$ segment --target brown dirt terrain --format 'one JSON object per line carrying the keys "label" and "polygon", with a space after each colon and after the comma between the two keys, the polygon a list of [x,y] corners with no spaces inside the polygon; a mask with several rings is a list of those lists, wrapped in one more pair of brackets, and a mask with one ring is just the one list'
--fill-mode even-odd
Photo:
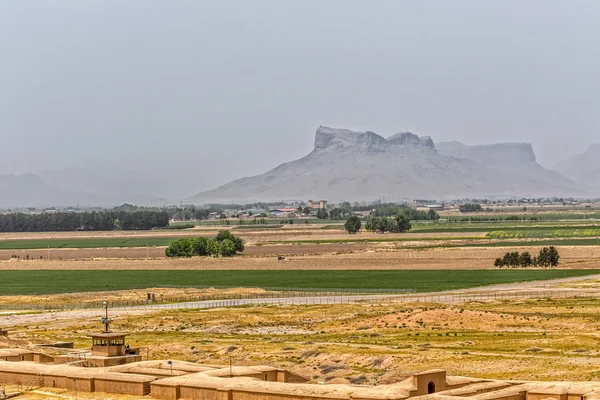
{"label": "brown dirt terrain", "polygon": [[[146,259],[146,249],[113,249],[51,250],[51,260],[12,260],[0,261],[0,269],[190,269],[213,269],[217,270],[238,269],[420,269],[478,269],[493,268],[493,260],[510,249],[504,248],[453,248],[415,249],[395,249],[387,243],[362,248],[360,244],[343,244],[296,245],[284,246],[280,245],[248,247],[248,255],[229,258],[198,257],[186,259],[169,259],[163,256],[164,249],[151,249],[151,258]],[[600,268],[600,246],[565,247],[560,247],[561,268]],[[514,247],[509,250],[537,252],[540,247]],[[276,260],[279,254],[291,254],[282,261]],[[54,260],[54,254],[63,254],[64,260]],[[299,251],[299,253],[285,253],[286,248]],[[33,251],[28,251],[30,255],[37,254]],[[39,253],[45,257],[46,251]]]}
{"label": "brown dirt terrain", "polygon": [[465,237],[485,237],[486,232],[473,233],[443,232],[434,234],[426,233],[411,232],[400,234],[381,234],[369,232],[361,232],[350,237],[344,229],[324,229],[320,226],[311,226],[305,227],[287,227],[276,229],[232,229],[224,227],[220,228],[201,228],[181,230],[130,231],[69,232],[30,232],[0,233],[0,241],[8,240],[50,239],[89,238],[135,238],[158,237],[178,237],[213,236],[217,234],[219,230],[227,229],[251,243],[273,240],[301,240],[305,239],[316,240],[357,239],[357,241],[376,238],[400,238],[404,239],[411,238],[419,239],[433,236],[442,238]]}

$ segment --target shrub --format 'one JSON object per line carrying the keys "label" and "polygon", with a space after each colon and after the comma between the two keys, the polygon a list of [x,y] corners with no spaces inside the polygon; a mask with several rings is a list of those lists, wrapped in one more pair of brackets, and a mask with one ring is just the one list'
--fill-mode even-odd
{"label": "shrub", "polygon": [[242,239],[232,234],[228,231],[224,230],[219,232],[215,238],[198,237],[196,238],[183,238],[175,240],[169,245],[165,251],[166,257],[178,257],[209,256],[232,256],[239,252],[243,252],[245,247]]}

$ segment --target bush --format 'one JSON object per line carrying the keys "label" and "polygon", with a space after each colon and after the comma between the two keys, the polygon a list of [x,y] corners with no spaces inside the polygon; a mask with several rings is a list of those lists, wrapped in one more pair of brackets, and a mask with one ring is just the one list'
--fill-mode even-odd
{"label": "bush", "polygon": [[173,242],[166,248],[165,253],[167,257],[191,257],[196,254],[194,254],[194,239],[186,238],[181,238]]}
{"label": "bush", "polygon": [[219,232],[215,238],[198,237],[196,238],[183,238],[175,240],[166,248],[165,253],[167,257],[178,257],[209,256],[233,256],[238,252],[243,252],[245,248],[243,240],[227,231],[224,230]]}

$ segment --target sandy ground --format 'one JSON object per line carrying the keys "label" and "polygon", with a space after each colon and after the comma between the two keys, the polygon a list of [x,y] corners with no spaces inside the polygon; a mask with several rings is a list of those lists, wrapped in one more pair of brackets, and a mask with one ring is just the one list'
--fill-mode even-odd
{"label": "sandy ground", "polygon": [[[145,259],[146,249],[116,249],[74,250],[53,250],[58,254],[64,254],[66,258],[77,258],[85,254],[86,259],[64,260],[8,260],[0,261],[0,269],[188,269],[213,269],[217,270],[236,269],[404,269],[472,269],[493,268],[493,260],[509,250],[537,252],[540,247],[487,248],[395,249],[391,243],[364,247],[359,244],[308,245],[296,246],[281,245],[249,247],[248,254],[232,258],[197,257],[188,259],[169,259],[162,256],[162,249],[155,249],[159,254],[150,254],[150,259]],[[596,246],[560,247],[561,268],[600,268],[600,247]],[[315,252],[311,255],[294,254],[290,251],[301,248],[301,254]],[[288,254],[284,261],[277,260],[278,254]],[[113,259],[106,258],[107,255],[116,257]],[[67,257],[69,252],[73,252],[71,257]],[[90,260],[86,257],[98,257]]]}

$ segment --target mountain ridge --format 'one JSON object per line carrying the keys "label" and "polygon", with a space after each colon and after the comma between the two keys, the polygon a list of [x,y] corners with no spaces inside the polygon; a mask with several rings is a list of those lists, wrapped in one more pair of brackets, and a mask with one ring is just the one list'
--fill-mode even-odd
{"label": "mountain ridge", "polygon": [[[531,179],[520,174],[489,167],[471,159],[440,154],[431,138],[418,136],[408,132],[392,135],[387,138],[371,131],[358,132],[321,126],[316,131],[314,148],[309,154],[297,160],[284,163],[263,174],[235,180],[212,190],[199,193],[185,200],[194,203],[217,202],[244,202],[289,199],[299,200],[313,197],[326,198],[332,200],[375,200],[384,196],[389,199],[408,200],[420,197],[445,199],[465,197],[505,197],[518,196],[541,197],[566,194],[585,195],[583,190],[578,189],[567,180],[563,185],[552,182]],[[535,163],[535,154],[528,160]]]}

